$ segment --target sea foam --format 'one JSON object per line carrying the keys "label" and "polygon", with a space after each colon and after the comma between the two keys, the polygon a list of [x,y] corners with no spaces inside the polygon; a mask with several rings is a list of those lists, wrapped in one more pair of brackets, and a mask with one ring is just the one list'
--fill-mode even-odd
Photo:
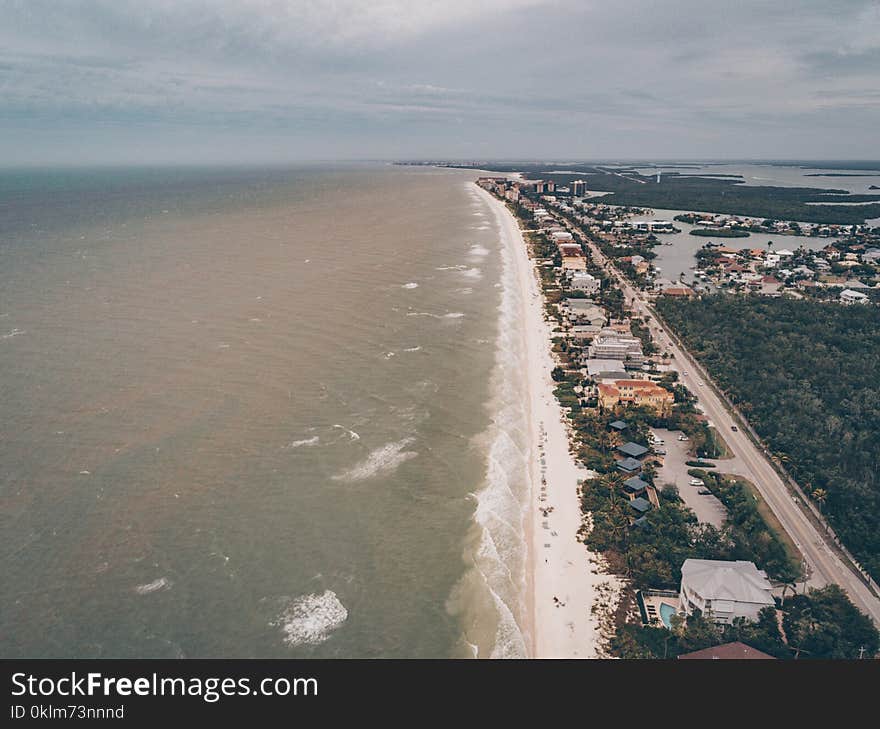
{"label": "sea foam", "polygon": [[152,582],[136,586],[133,591],[140,595],[144,595],[163,590],[170,589],[172,583],[167,577],[162,577]]}
{"label": "sea foam", "polygon": [[298,440],[293,441],[283,447],[286,449],[296,449],[296,448],[313,446],[317,445],[320,441],[320,436],[314,436],[314,437]]}
{"label": "sea foam", "polygon": [[370,452],[366,458],[353,467],[334,476],[334,480],[359,481],[391,473],[404,462],[417,456],[417,452],[405,450],[415,440],[409,437],[396,442],[388,443]]}
{"label": "sea foam", "polygon": [[326,641],[347,619],[348,611],[333,591],[325,590],[322,594],[313,593],[294,598],[288,603],[276,619],[270,622],[271,626],[280,628],[284,636],[283,640],[288,646],[309,645],[317,645]]}
{"label": "sea foam", "polygon": [[525,336],[521,324],[523,298],[518,279],[517,252],[512,250],[512,241],[502,241],[500,256],[502,266],[495,362],[492,374],[489,410],[493,422],[476,442],[486,449],[486,470],[481,486],[475,495],[474,529],[464,557],[472,566],[451,595],[450,604],[464,615],[465,643],[478,644],[480,657],[506,658],[528,656],[528,638],[523,628],[527,617],[527,572],[528,552],[525,524],[531,488],[528,472],[530,442],[527,382],[525,378]]}

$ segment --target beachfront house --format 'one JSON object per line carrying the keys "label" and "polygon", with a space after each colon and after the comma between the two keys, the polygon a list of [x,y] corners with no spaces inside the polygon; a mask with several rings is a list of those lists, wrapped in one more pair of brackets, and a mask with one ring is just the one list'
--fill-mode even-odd
{"label": "beachfront house", "polygon": [[604,330],[595,337],[589,348],[588,355],[590,359],[608,359],[622,361],[629,367],[638,368],[644,363],[641,340],[630,336],[624,336],[617,332]]}
{"label": "beachfront house", "polygon": [[575,325],[569,330],[568,335],[571,340],[580,345],[589,344],[602,329],[602,327],[597,325]]}
{"label": "beachfront house", "polygon": [[652,509],[652,503],[643,497],[638,497],[629,501],[629,506],[635,511],[640,514],[644,514]]}
{"label": "beachfront house", "polygon": [[629,456],[635,458],[641,458],[648,454],[649,449],[639,444],[630,441],[621,446],[616,449],[625,456]]}
{"label": "beachfront house", "polygon": [[592,300],[588,299],[567,298],[562,303],[562,308],[565,312],[568,319],[572,324],[595,326],[604,326],[606,319],[606,313],[604,309],[596,305]]}
{"label": "beachfront house", "polygon": [[671,392],[648,380],[633,380],[622,379],[598,385],[598,401],[601,408],[606,410],[612,409],[620,404],[629,404],[641,407],[647,407],[659,414],[668,414],[674,402],[674,396]]}
{"label": "beachfront house", "polygon": [[645,494],[650,485],[638,476],[634,476],[627,479],[623,482],[623,489],[630,498],[634,498]]}
{"label": "beachfront house", "polygon": [[578,291],[582,291],[588,294],[595,294],[600,290],[601,282],[596,277],[586,272],[577,271],[571,275],[570,285],[572,290]]}
{"label": "beachfront house", "polygon": [[765,572],[758,570],[753,562],[739,560],[735,561],[686,559],[681,568],[680,610],[689,616],[696,610],[711,614],[716,623],[730,624],[736,618],[741,617],[751,621],[757,620],[759,612],[766,607],[775,605],[771,592],[772,587]]}
{"label": "beachfront house", "polygon": [[632,473],[636,473],[641,470],[642,464],[639,460],[631,457],[627,457],[616,461],[616,465],[617,469],[625,473],[631,474]]}

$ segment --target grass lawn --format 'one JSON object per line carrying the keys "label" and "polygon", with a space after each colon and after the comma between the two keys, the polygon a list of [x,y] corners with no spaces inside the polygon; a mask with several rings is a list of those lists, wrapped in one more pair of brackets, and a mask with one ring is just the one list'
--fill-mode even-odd
{"label": "grass lawn", "polygon": [[800,565],[802,560],[802,556],[800,552],[773,512],[764,500],[762,496],[754,484],[741,476],[730,474],[724,474],[724,475],[740,484],[755,498],[758,511],[761,516],[767,525],[778,537],[783,544],[787,552],[791,558],[796,564]]}

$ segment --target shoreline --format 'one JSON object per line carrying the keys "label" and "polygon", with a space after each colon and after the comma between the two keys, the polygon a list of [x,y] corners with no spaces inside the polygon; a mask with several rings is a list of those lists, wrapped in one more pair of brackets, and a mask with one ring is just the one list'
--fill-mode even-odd
{"label": "shoreline", "polygon": [[[592,555],[578,538],[578,532],[584,522],[578,495],[577,481],[590,473],[576,464],[570,450],[569,434],[562,411],[553,393],[555,386],[550,374],[554,365],[550,347],[551,333],[543,312],[543,301],[536,270],[517,221],[503,203],[484,190],[479,189],[498,222],[502,242],[509,250],[522,296],[521,320],[525,345],[527,402],[530,446],[528,455],[530,491],[524,522],[524,533],[527,544],[526,575],[526,617],[522,632],[528,639],[530,658],[597,658],[600,652],[600,627],[598,614],[592,611],[600,594],[599,585],[615,579],[610,575],[599,574],[599,556]],[[546,515],[539,510],[553,507]]]}

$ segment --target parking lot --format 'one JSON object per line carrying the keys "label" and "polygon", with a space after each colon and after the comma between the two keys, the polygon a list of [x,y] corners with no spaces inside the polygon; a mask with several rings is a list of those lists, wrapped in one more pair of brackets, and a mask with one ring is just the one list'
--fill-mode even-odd
{"label": "parking lot", "polygon": [[698,493],[704,487],[689,484],[692,478],[687,472],[691,467],[686,465],[686,460],[696,460],[688,452],[690,445],[689,441],[678,441],[679,432],[662,429],[652,429],[653,436],[665,442],[657,448],[666,451],[662,467],[658,469],[655,483],[659,489],[666,484],[673,484],[677,487],[680,497],[689,508],[693,510],[700,522],[720,527],[725,519],[726,511],[722,503],[712,494],[702,495]]}

